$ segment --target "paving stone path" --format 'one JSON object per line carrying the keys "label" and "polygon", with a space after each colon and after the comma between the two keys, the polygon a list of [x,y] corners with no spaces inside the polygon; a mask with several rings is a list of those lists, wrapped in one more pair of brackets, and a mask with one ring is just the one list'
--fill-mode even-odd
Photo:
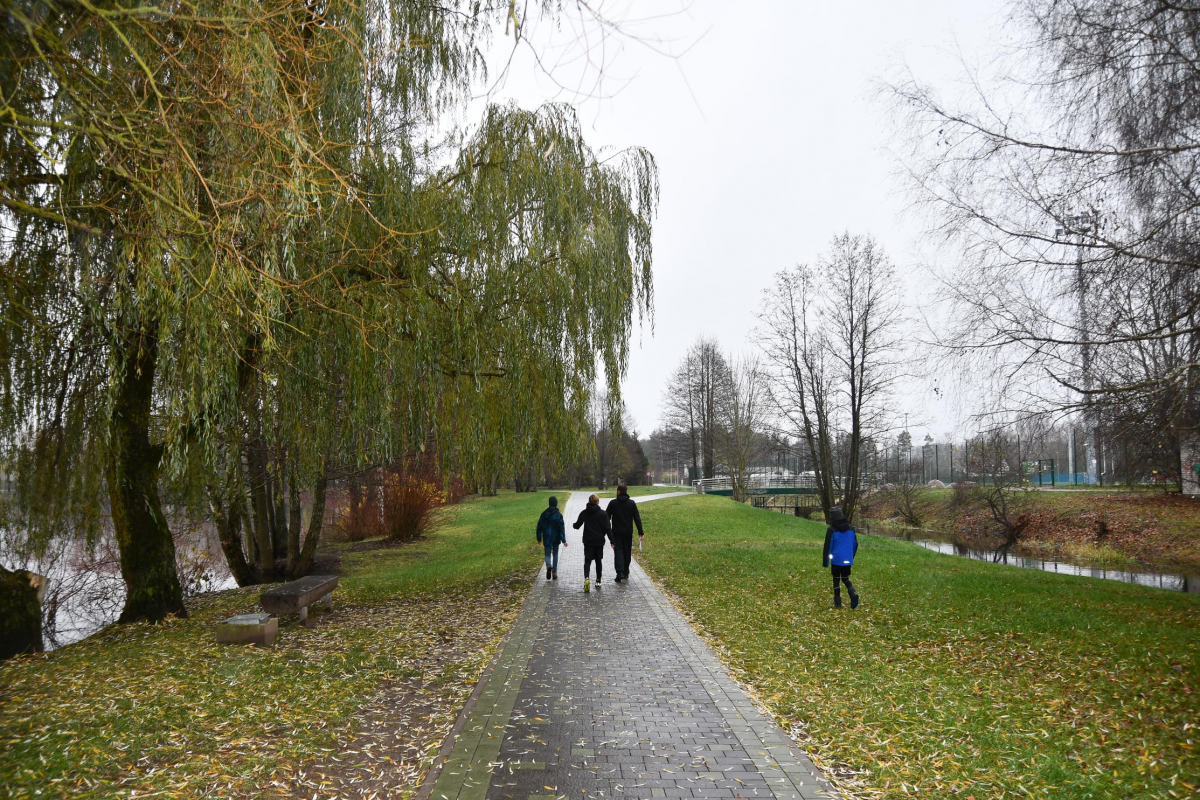
{"label": "paving stone path", "polygon": [[[452,748],[432,786],[421,792],[432,800],[551,800],[555,798],[774,798],[794,800],[832,796],[811,763],[772,721],[758,712],[676,610],[634,561],[629,583],[613,583],[612,550],[606,547],[603,583],[584,594],[580,532],[569,528],[586,502],[587,493],[574,492],[564,508],[570,547],[560,551],[559,581],[546,581],[544,568],[491,671],[456,728]],[[647,529],[646,547],[654,547],[654,530]]]}

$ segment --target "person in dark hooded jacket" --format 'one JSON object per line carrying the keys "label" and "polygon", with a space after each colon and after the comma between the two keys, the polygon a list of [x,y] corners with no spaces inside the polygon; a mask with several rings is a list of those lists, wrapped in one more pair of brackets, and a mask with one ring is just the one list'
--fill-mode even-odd
{"label": "person in dark hooded jacket", "polygon": [[548,504],[548,508],[543,511],[537,524],[537,539],[544,547],[547,580],[557,580],[558,548],[560,544],[564,547],[568,546],[565,531],[565,522],[557,507],[558,503],[556,496],[550,496]]}
{"label": "person in dark hooded jacket", "polygon": [[835,608],[842,608],[839,580],[844,584],[848,592],[852,610],[859,606],[859,596],[850,581],[851,570],[858,547],[856,534],[840,507],[834,506],[829,513],[829,524],[825,538],[823,552],[823,566],[830,566],[833,582],[834,604]]}
{"label": "person in dark hooded jacket", "polygon": [[616,581],[628,580],[634,524],[636,525],[639,537],[643,539],[644,533],[637,505],[628,494],[627,486],[621,483],[617,488],[618,495],[607,505],[606,512],[612,527]]}
{"label": "person in dark hooded jacket", "polygon": [[592,561],[596,562],[596,582],[599,587],[601,581],[603,550],[606,538],[612,539],[612,531],[608,516],[600,507],[598,494],[591,494],[587,505],[573,525],[573,529],[583,528],[582,540],[584,549],[585,592],[590,590],[590,574]]}

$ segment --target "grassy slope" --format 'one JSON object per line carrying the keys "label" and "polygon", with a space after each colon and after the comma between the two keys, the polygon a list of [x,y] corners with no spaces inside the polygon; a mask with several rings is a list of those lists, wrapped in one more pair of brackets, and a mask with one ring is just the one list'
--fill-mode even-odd
{"label": "grassy slope", "polygon": [[[628,490],[629,495],[634,498],[645,496],[679,492],[691,492],[690,487],[670,486],[630,486]],[[616,496],[615,488],[599,493],[602,498],[611,498]]]}
{"label": "grassy slope", "polygon": [[[1019,501],[1031,520],[1025,537],[1051,552],[1058,549],[1066,555],[1099,547],[1122,555],[1152,562],[1162,560],[1184,566],[1200,567],[1200,499],[1165,494],[1155,491],[1128,491],[1094,488],[1083,491],[1032,491],[1019,494]],[[920,490],[916,504],[923,527],[951,531],[971,532],[978,529],[986,516],[982,510],[964,512],[952,505],[953,490]],[[896,511],[889,498],[880,494],[867,514],[873,518],[888,518]],[[1096,536],[1101,521],[1108,531],[1101,539]]]}
{"label": "grassy slope", "polygon": [[[233,591],[191,602],[191,617],[159,626],[117,626],[49,655],[23,658],[0,665],[0,797],[81,794],[100,796],[158,790],[177,796],[268,795],[298,769],[356,729],[355,715],[375,690],[391,680],[413,674],[427,651],[461,636],[461,657],[434,678],[461,703],[516,613],[538,561],[532,529],[546,496],[505,494],[493,499],[471,501],[451,510],[449,525],[425,541],[396,549],[363,550],[334,544],[343,574],[333,613],[309,631],[289,621],[273,649],[219,646],[213,640],[213,623],[230,614],[256,610],[258,588]],[[429,722],[448,728],[453,716]]]}
{"label": "grassy slope", "polygon": [[823,525],[752,509],[716,496],[661,500],[644,507],[648,543],[643,561],[681,603],[738,676],[751,686],[785,726],[801,724],[820,760],[865,771],[860,789],[863,795],[901,797],[909,787],[932,797],[995,797],[1024,794],[1057,798],[1195,796],[1200,770],[1200,597],[1096,580],[1075,578],[942,556],[903,542],[863,536],[853,578],[865,601],[858,611],[832,611],[829,572],[820,568]]}

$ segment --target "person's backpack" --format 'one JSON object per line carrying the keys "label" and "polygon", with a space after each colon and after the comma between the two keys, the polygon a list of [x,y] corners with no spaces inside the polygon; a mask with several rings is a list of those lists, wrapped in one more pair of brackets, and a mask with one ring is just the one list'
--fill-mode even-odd
{"label": "person's backpack", "polygon": [[851,566],[854,560],[856,538],[855,532],[852,528],[845,531],[834,530],[831,535],[829,557],[831,566]]}

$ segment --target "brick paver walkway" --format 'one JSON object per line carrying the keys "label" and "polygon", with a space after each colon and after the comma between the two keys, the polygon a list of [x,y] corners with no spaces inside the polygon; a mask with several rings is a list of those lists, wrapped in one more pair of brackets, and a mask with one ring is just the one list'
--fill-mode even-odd
{"label": "brick paver walkway", "polygon": [[[570,529],[588,494],[575,492],[565,507],[570,547],[560,551],[559,581],[546,582],[544,569],[476,702],[467,712],[450,754],[428,795],[433,800],[549,800],[553,798],[776,798],[794,800],[831,796],[811,763],[772,721],[760,714],[711,653],[635,562],[629,583],[613,584],[612,551],[606,547],[603,583],[584,594],[580,532]],[[647,530],[647,547],[654,546],[654,530]]]}

